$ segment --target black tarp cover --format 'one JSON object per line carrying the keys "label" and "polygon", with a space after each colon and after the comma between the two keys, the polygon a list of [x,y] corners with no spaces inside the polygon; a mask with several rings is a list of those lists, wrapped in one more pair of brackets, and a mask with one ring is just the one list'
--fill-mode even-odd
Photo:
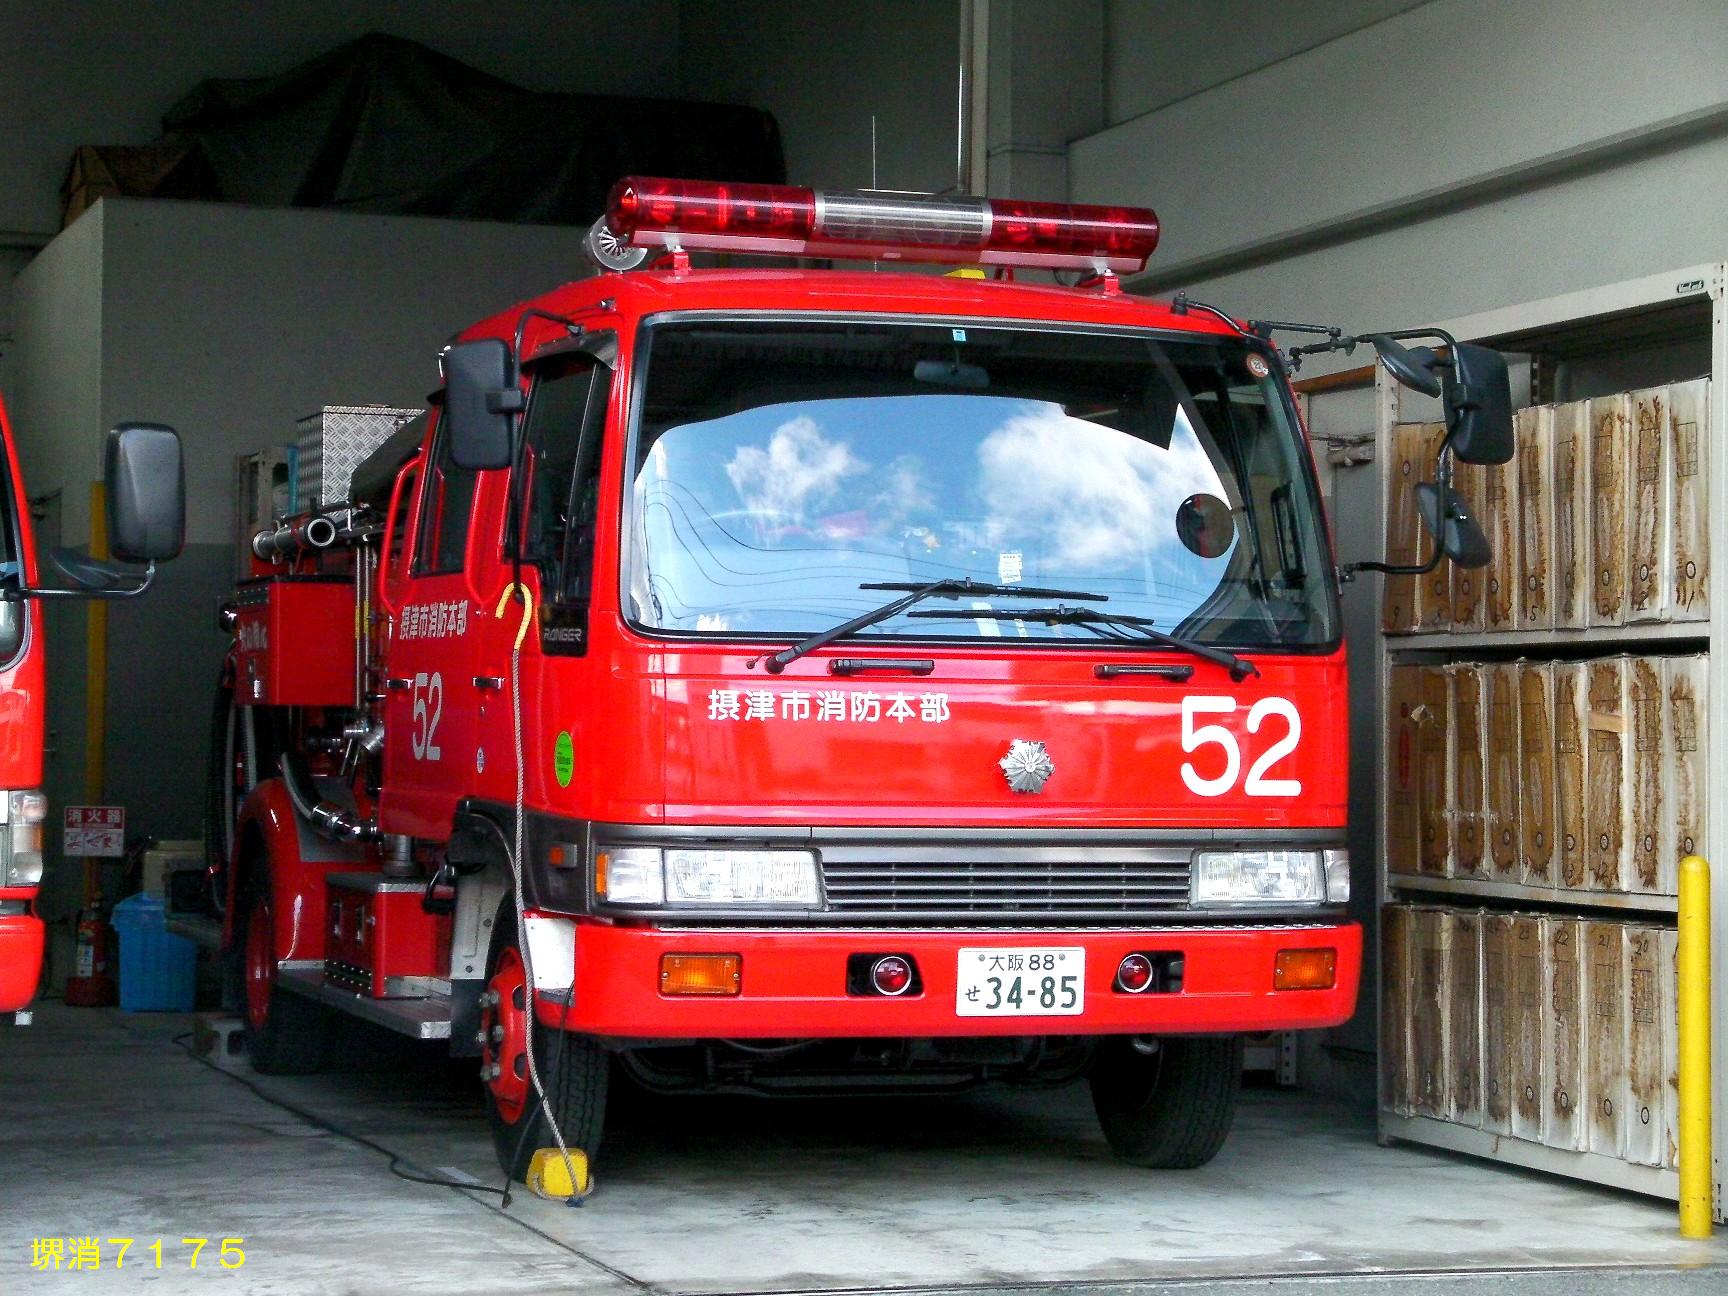
{"label": "black tarp cover", "polygon": [[204,81],[169,111],[163,124],[171,134],[194,141],[214,177],[214,199],[260,205],[301,206],[557,224],[587,224],[600,213],[608,188],[624,174],[778,183],[786,178],[778,126],[769,113],[741,106],[527,91],[409,40],[374,33],[274,77]]}

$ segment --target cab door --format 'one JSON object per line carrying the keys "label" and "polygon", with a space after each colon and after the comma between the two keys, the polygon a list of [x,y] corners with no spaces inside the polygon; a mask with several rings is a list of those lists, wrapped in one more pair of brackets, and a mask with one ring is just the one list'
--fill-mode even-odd
{"label": "cab door", "polygon": [[[558,354],[529,365],[531,387],[524,423],[524,446],[514,511],[521,512],[521,575],[534,601],[530,628],[522,633],[521,670],[525,796],[537,808],[574,806],[590,779],[596,720],[593,703],[597,674],[606,668],[589,656],[589,608],[593,593],[595,536],[599,519],[601,450],[612,378],[607,347],[612,333],[590,331],[585,349]],[[513,713],[508,689],[512,652],[522,626],[523,604],[507,601],[501,614],[487,619],[475,641],[479,674],[500,686],[480,702],[478,728],[484,767],[475,780],[478,798],[505,805],[515,797]],[[508,587],[513,565],[506,560],[493,605]]]}
{"label": "cab door", "polygon": [[469,794],[475,772],[477,692],[473,644],[481,609],[472,592],[469,554],[476,540],[475,514],[482,497],[477,473],[454,464],[441,421],[434,431],[428,468],[421,475],[418,504],[388,582],[394,625],[385,653],[385,751],[380,813],[386,831],[440,840],[448,837],[457,800]]}

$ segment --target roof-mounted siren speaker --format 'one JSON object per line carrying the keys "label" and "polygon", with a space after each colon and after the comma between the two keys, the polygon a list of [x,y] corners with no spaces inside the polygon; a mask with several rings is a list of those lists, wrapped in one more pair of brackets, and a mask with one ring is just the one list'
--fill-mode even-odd
{"label": "roof-mounted siren speaker", "polygon": [[[810,189],[788,186],[627,177],[613,187],[599,231],[640,254],[649,248],[715,250],[774,255],[1036,267],[1104,274],[1142,272],[1159,239],[1159,220],[1151,209],[1028,202],[967,196]],[[590,255],[596,255],[605,239],[589,232]],[[606,268],[632,268],[598,259]]]}
{"label": "roof-mounted siren speaker", "polygon": [[584,251],[594,265],[604,271],[624,272],[639,267],[648,257],[648,248],[632,246],[629,241],[618,234],[608,225],[607,218],[603,213],[589,228],[584,239]]}

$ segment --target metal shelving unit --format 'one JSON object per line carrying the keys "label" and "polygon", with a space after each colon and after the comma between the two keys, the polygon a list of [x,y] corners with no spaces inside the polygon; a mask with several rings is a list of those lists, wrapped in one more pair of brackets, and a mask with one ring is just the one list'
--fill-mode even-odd
{"label": "metal shelving unit", "polygon": [[[1711,375],[1708,538],[1713,562],[1728,563],[1728,374],[1728,263],[1709,263],[1444,322],[1443,327],[1461,340],[1486,343],[1509,353],[1587,356],[1640,352],[1680,344],[1702,354],[1705,341]],[[1708,653],[1708,700],[1705,712],[1707,765],[1717,785],[1728,771],[1728,592],[1719,581],[1709,621],[1557,630],[1376,635],[1375,674],[1385,700],[1393,664],[1432,662],[1440,658],[1491,660],[1526,655],[1577,656],[1587,652]],[[1677,911],[1674,896],[1567,890],[1477,879],[1389,872],[1388,790],[1379,772],[1388,768],[1388,727],[1382,724],[1377,755],[1377,903],[1440,903],[1464,899],[1593,910],[1596,917],[1643,914],[1658,922]],[[1675,1171],[1513,1138],[1496,1132],[1421,1116],[1381,1111],[1380,1137],[1422,1143],[1657,1196],[1676,1198],[1679,1185]],[[1386,497],[1391,458],[1388,434],[1408,396],[1380,370],[1376,384],[1381,501]],[[1717,884],[1712,890],[1712,979],[1716,986],[1728,986],[1728,884]],[[1713,1105],[1719,1113],[1728,1108],[1728,1011],[1712,1013]],[[1728,1164],[1728,1121],[1718,1119],[1713,1128],[1716,1218],[1724,1221],[1723,1165]],[[1709,815],[1703,854],[1719,863],[1728,861],[1728,812]],[[1377,1003],[1385,1003],[1385,985],[1377,974]],[[1383,1084],[1387,1063],[1384,1048],[1380,1062]]]}
{"label": "metal shelving unit", "polygon": [[1568,906],[1582,909],[1591,908],[1661,915],[1677,914],[1677,898],[1672,896],[1555,888],[1538,888],[1523,884],[1468,878],[1454,878],[1388,873],[1388,885],[1399,892],[1418,892],[1437,897],[1446,896],[1497,899]]}

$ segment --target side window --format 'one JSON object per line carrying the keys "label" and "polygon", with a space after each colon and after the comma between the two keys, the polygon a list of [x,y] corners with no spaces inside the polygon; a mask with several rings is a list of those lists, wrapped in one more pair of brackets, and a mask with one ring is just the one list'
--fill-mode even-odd
{"label": "side window", "polygon": [[563,627],[564,642],[577,652],[585,635],[585,610],[593,583],[593,541],[598,501],[599,451],[612,371],[584,356],[572,356],[548,362],[538,368],[527,414],[528,517],[525,532],[525,556],[539,566],[549,615],[547,624],[549,648]]}
{"label": "side window", "polygon": [[472,515],[477,476],[476,472],[458,467],[450,457],[449,443],[441,418],[434,453],[434,463],[427,480],[415,552],[415,574],[457,573],[463,567],[468,533]]}

